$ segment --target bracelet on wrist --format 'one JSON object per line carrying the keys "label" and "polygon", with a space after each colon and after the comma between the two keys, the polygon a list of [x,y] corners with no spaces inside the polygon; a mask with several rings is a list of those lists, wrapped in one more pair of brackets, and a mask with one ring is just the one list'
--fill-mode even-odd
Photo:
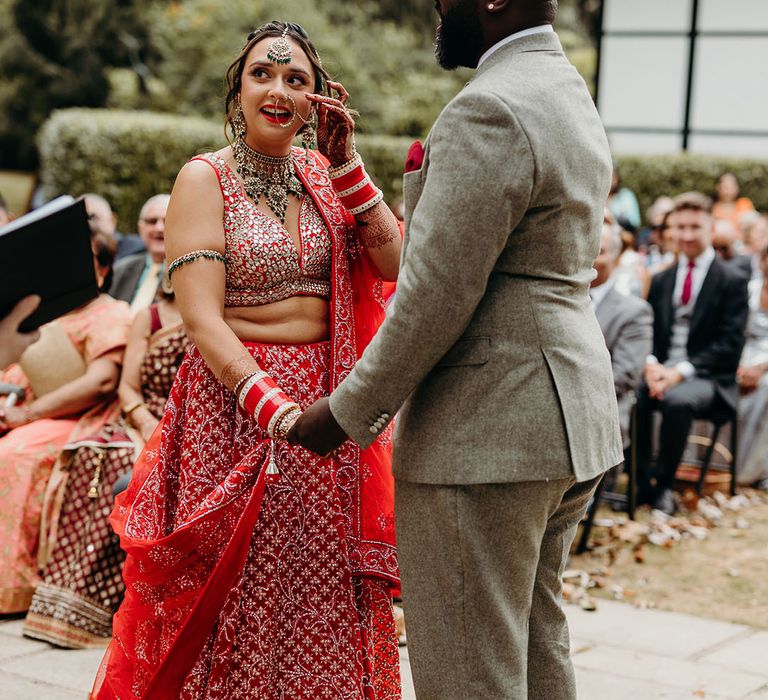
{"label": "bracelet on wrist", "polygon": [[123,414],[126,418],[130,417],[133,412],[142,407],[145,407],[145,403],[142,401],[136,401],[123,408]]}
{"label": "bracelet on wrist", "polygon": [[254,417],[261,428],[273,439],[282,439],[288,430],[281,432],[282,427],[285,423],[285,418],[299,408],[295,402],[291,401],[270,375],[263,371],[259,371],[247,379],[240,390],[238,398],[239,405]]}
{"label": "bracelet on wrist", "polygon": [[358,153],[349,162],[337,168],[329,169],[329,176],[334,189],[345,208],[352,214],[356,216],[368,210],[383,200],[383,193],[372,181],[366,171],[362,160]]}

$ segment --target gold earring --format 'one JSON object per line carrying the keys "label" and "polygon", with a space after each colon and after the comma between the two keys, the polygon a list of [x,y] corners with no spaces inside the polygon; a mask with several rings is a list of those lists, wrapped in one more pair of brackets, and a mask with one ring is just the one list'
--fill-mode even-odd
{"label": "gold earring", "polygon": [[302,136],[302,146],[305,151],[305,159],[307,166],[309,162],[309,151],[315,148],[317,133],[317,114],[313,109],[310,121],[306,123]]}
{"label": "gold earring", "polygon": [[235,98],[235,106],[230,122],[232,128],[233,134],[237,140],[243,140],[246,133],[246,122],[239,98]]}

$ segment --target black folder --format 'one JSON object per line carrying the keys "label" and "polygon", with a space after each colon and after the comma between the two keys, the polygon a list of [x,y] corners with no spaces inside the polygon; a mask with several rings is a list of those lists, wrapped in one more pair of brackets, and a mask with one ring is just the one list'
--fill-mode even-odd
{"label": "black folder", "polygon": [[21,298],[30,294],[37,294],[43,299],[37,310],[21,324],[21,330],[27,332],[81,306],[97,296],[99,292],[96,281],[89,224],[84,201],[61,197],[40,209],[22,217],[0,229],[0,317],[5,316]]}

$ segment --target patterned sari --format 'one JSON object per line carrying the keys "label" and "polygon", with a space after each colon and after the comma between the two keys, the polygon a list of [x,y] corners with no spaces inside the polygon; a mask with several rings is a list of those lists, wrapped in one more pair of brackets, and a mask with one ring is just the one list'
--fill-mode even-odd
{"label": "patterned sari", "polygon": [[[23,629],[24,635],[69,648],[105,647],[112,636],[112,617],[121,602],[124,590],[121,574],[124,558],[118,539],[108,521],[114,502],[112,488],[118,478],[130,470],[143,443],[140,435],[121,420],[105,426],[99,433],[68,444],[55,468],[47,490],[43,510],[47,517],[41,530],[40,561],[45,567],[42,581],[36,589]],[[160,420],[174,380],[189,343],[180,324],[169,328],[154,328],[140,367],[140,385],[145,405]]]}
{"label": "patterned sari", "polygon": [[[39,580],[38,545],[44,495],[56,460],[67,443],[93,433],[117,416],[119,408],[113,395],[77,416],[53,419],[41,419],[13,429],[0,438],[0,501],[3,505],[0,511],[0,613],[15,613],[27,610]],[[127,304],[117,301],[106,295],[102,295],[83,307],[56,320],[87,362],[106,357],[121,364],[130,322],[130,312]],[[27,381],[19,367],[13,367],[6,372],[3,381],[25,385]]]}
{"label": "patterned sari", "polygon": [[[119,496],[112,521],[127,555],[123,574],[127,595],[113,622],[114,635],[96,679],[92,698],[278,699],[329,698],[381,700],[400,698],[398,651],[391,605],[392,589],[399,584],[395,547],[389,431],[365,452],[349,441],[326,459],[299,448],[272,442],[208,368],[198,350],[192,346],[179,371],[162,422],[139,458],[129,490]],[[358,247],[354,223],[332,190],[325,166],[314,154],[306,164],[303,150],[293,150],[298,173],[332,236],[331,341],[302,345],[245,344],[248,351],[303,408],[329,393],[349,372],[384,316],[380,283],[365,252]],[[219,173],[225,203],[242,196],[236,181]],[[280,474],[266,476],[269,460],[275,461]]]}

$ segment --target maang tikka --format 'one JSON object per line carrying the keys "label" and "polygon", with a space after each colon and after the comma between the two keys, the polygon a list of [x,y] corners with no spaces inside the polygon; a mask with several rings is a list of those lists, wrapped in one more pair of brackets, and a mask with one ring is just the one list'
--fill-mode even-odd
{"label": "maang tikka", "polygon": [[288,26],[286,26],[281,36],[271,43],[268,49],[267,59],[276,64],[283,65],[291,64],[292,58],[292,48],[287,39]]}

